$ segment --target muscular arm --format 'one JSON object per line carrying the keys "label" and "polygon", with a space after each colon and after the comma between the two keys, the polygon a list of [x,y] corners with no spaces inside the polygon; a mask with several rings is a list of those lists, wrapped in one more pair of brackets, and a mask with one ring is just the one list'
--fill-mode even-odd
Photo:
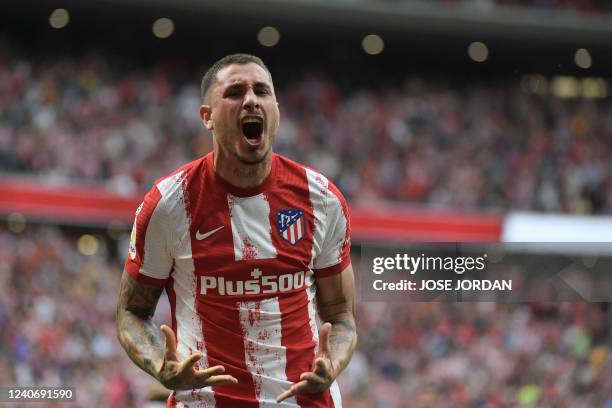
{"label": "muscular arm", "polygon": [[331,323],[331,329],[329,333],[329,350],[335,378],[349,363],[357,342],[356,328],[354,315],[355,289],[353,267],[349,265],[339,274],[317,280],[317,300],[319,316],[323,322]]}
{"label": "muscular arm", "polygon": [[325,278],[317,279],[317,299],[319,315],[324,323],[319,332],[319,349],[313,363],[312,372],[301,373],[299,382],[295,383],[287,390],[281,393],[277,398],[277,403],[297,394],[319,392],[329,388],[340,373],[348,364],[355,348],[357,339],[354,315],[354,279],[352,267],[350,265],[339,274]]}
{"label": "muscular arm", "polygon": [[153,286],[141,284],[132,278],[124,271],[122,277],[120,291],[117,306],[116,320],[118,339],[132,361],[139,367],[157,379],[164,361],[165,344],[163,333],[152,321],[156,306],[163,289]]}
{"label": "muscular arm", "polygon": [[156,379],[168,389],[179,390],[202,388],[208,386],[231,384],[236,384],[237,380],[232,375],[222,375],[225,371],[224,367],[220,365],[201,370],[196,368],[196,364],[202,357],[201,353],[196,352],[182,360],[176,350],[176,344],[174,334],[169,327],[162,325],[161,329],[156,327],[152,320],[162,289],[153,286],[141,284],[132,278],[124,270],[118,300],[116,322],[119,341],[133,362]]}

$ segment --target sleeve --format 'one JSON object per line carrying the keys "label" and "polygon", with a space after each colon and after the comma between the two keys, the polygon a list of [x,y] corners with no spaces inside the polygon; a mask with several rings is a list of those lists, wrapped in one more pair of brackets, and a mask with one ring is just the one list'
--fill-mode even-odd
{"label": "sleeve", "polygon": [[172,269],[173,261],[169,244],[171,240],[169,236],[168,218],[164,211],[162,197],[158,189],[155,185],[146,195],[143,202],[137,209],[131,234],[129,250],[125,265],[125,269],[130,276],[141,283],[160,287],[164,286]]}
{"label": "sleeve", "polygon": [[334,184],[329,182],[327,194],[325,217],[325,235],[321,252],[313,262],[313,269],[316,277],[324,277],[333,275],[339,273],[351,264],[350,253],[350,219],[347,205],[343,196]]}

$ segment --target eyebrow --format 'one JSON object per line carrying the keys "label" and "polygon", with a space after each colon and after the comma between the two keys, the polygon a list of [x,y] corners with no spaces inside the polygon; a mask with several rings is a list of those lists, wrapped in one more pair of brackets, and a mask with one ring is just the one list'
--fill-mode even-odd
{"label": "eyebrow", "polygon": [[[236,82],[226,87],[225,91],[243,88],[246,85],[242,82]],[[271,87],[268,83],[259,81],[253,84],[253,88],[258,89],[264,88],[267,89],[271,89]]]}

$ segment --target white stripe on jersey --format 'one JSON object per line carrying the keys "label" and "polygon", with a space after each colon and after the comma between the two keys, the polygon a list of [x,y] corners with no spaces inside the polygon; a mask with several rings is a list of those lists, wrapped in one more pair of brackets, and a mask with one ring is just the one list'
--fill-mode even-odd
{"label": "white stripe on jersey", "polygon": [[290,235],[290,241],[293,245],[296,241],[296,237],[297,238],[295,233],[296,223],[294,223],[289,227]]}
{"label": "white stripe on jersey", "polygon": [[235,261],[247,259],[268,259],[277,257],[277,252],[272,242],[271,227],[269,219],[270,210],[269,203],[263,193],[252,197],[239,197],[228,194],[228,201],[231,223],[234,247]]}
{"label": "white stripe on jersey", "polygon": [[347,226],[347,220],[339,197],[335,195],[329,187],[329,182],[325,177],[314,171],[306,169],[311,202],[315,216],[315,224],[313,252],[312,258],[313,262],[312,269],[319,269],[329,267],[337,264],[341,262],[341,256],[344,242],[346,238]]}
{"label": "white stripe on jersey", "polygon": [[[173,287],[176,297],[177,350],[182,359],[197,351],[201,352],[202,357],[198,363],[198,369],[208,368],[204,338],[200,318],[196,311],[196,302],[195,298],[196,290],[195,268],[192,253],[189,229],[190,223],[190,218],[185,205],[181,178],[182,172],[163,180],[157,186],[162,195],[163,202],[172,206],[169,210],[170,225],[172,229],[168,232],[181,244],[175,249],[175,263],[173,276],[174,282]],[[209,387],[195,394],[190,391],[181,392],[180,401],[192,400],[188,405],[204,408],[212,408],[216,405],[212,391]],[[194,345],[200,345],[199,349],[189,349]],[[183,405],[179,403],[179,407]]]}
{"label": "white stripe on jersey", "polygon": [[298,239],[302,237],[302,225],[303,219],[300,219],[295,223],[297,227],[297,235]]}
{"label": "white stripe on jersey", "polygon": [[[239,309],[241,324],[244,331],[245,364],[252,375],[255,388],[255,393],[261,407],[278,407],[279,405],[276,401],[276,397],[291,386],[291,382],[287,381],[285,372],[286,364],[286,349],[282,344],[281,313],[278,297],[258,301],[240,302]],[[286,400],[282,406],[297,406],[297,400],[293,397]]]}
{"label": "white stripe on jersey", "polygon": [[314,285],[314,273],[310,269],[306,275],[306,291],[308,299],[308,307],[309,323],[312,333],[312,337],[316,343],[315,354],[318,350],[319,346],[319,339],[317,323],[316,302],[316,285]]}
{"label": "white stripe on jersey", "polygon": [[334,408],[342,408],[342,403],[341,396],[339,388],[337,381],[334,381],[331,386],[330,389],[330,393],[334,404]]}
{"label": "white stripe on jersey", "polygon": [[311,203],[313,210],[314,219],[313,232],[313,242],[310,268],[313,269],[313,262],[321,252],[325,231],[326,211],[326,205],[327,195],[329,194],[328,185],[328,180],[320,174],[310,169],[305,168],[306,172]]}

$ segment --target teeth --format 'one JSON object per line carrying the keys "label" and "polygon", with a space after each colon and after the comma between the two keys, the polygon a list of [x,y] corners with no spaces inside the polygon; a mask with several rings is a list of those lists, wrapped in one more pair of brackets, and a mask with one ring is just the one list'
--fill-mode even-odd
{"label": "teeth", "polygon": [[243,123],[261,123],[262,121],[262,119],[257,117],[248,117],[243,119]]}

